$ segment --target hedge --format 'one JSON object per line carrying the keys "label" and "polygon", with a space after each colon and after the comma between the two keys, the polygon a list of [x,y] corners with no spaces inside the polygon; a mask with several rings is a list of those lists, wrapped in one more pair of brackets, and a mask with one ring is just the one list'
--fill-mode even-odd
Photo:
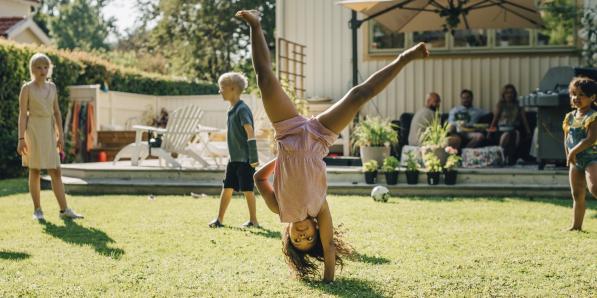
{"label": "hedge", "polygon": [[30,79],[28,64],[30,57],[37,52],[42,52],[48,55],[54,64],[52,79],[57,86],[59,95],[59,101],[63,118],[66,114],[68,93],[67,87],[71,85],[106,84],[110,90],[155,95],[191,95],[214,94],[218,91],[217,85],[205,82],[194,82],[153,74],[146,73],[133,69],[116,66],[105,60],[84,52],[59,50],[52,48],[18,44],[0,38],[0,179],[24,175],[24,170],[21,165],[21,160],[16,151],[18,128],[18,98],[21,86]]}

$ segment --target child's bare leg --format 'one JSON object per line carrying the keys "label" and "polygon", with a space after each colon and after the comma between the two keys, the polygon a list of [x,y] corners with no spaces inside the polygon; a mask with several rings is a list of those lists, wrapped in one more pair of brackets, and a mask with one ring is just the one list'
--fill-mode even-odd
{"label": "child's bare leg", "polygon": [[362,106],[379,93],[391,82],[402,69],[407,64],[415,59],[428,57],[429,53],[423,42],[407,50],[400,55],[388,65],[373,74],[364,82],[352,88],[343,98],[317,117],[320,122],[327,128],[339,134],[353,119]]}
{"label": "child's bare leg", "polygon": [[585,174],[587,186],[590,192],[594,198],[597,198],[597,163],[592,163],[587,166],[585,170]]}
{"label": "child's bare leg", "polygon": [[232,198],[233,192],[234,190],[231,188],[223,188],[221,194],[219,211],[218,212],[218,216],[217,218],[220,223],[223,223],[223,219],[226,211]]}
{"label": "child's bare leg", "polygon": [[254,224],[258,224],[256,213],[256,199],[253,191],[246,191],[244,193],[247,203],[250,215],[250,222]]}
{"label": "child's bare leg", "polygon": [[68,208],[66,200],[64,188],[63,183],[61,179],[61,173],[60,169],[49,169],[48,172],[51,178],[52,189],[58,202],[61,211],[66,209]]}
{"label": "child's bare leg", "polygon": [[29,191],[33,200],[34,208],[35,209],[41,208],[40,199],[40,192],[41,188],[40,181],[40,170],[38,169],[29,169],[29,176],[28,181],[29,187]]}
{"label": "child's bare leg", "polygon": [[583,171],[579,171],[574,165],[570,165],[569,176],[573,201],[573,223],[569,230],[581,230],[585,212],[585,205],[586,187],[585,174]]}
{"label": "child's bare leg", "polygon": [[257,82],[260,89],[265,110],[271,122],[273,123],[292,118],[298,115],[293,103],[284,91],[271,68],[271,63],[269,51],[259,20],[258,12],[244,10],[236,13],[237,17],[247,22],[250,27],[252,58],[253,64],[257,77]]}

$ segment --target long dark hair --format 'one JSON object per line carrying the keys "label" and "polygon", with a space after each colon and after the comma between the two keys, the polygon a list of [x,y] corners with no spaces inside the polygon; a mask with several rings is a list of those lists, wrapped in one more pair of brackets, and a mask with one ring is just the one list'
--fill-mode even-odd
{"label": "long dark hair", "polygon": [[514,94],[513,95],[514,99],[513,99],[512,103],[518,106],[518,93],[516,87],[512,84],[506,84],[502,89],[501,93],[500,104],[504,105],[506,102],[505,94],[509,88],[510,89],[512,90]]}
{"label": "long dark hair", "polygon": [[[295,275],[301,278],[314,277],[320,274],[319,269],[318,262],[324,262],[324,258],[323,247],[319,233],[319,228],[316,229],[316,239],[315,244],[309,251],[303,251],[295,248],[290,239],[290,225],[287,225],[284,229],[282,240],[283,245],[282,250],[288,265]],[[343,240],[343,232],[337,228],[334,228],[333,242],[335,246],[336,254],[336,265],[338,265],[342,268],[344,264],[343,258],[352,256],[354,254],[354,250]]]}

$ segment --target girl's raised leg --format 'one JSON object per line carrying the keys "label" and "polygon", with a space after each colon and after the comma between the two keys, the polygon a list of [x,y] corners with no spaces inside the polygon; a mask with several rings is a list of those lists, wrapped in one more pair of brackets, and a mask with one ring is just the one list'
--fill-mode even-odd
{"label": "girl's raised leg", "polygon": [[415,46],[405,51],[389,64],[373,74],[364,82],[354,87],[339,101],[322,113],[316,117],[327,128],[336,133],[340,133],[353,119],[362,106],[372,98],[382,91],[396,76],[402,69],[406,65],[413,60],[427,57],[429,53],[424,43],[420,43]]}
{"label": "girl's raised leg", "polygon": [[296,108],[288,96],[284,91],[271,68],[271,62],[269,50],[259,20],[259,12],[252,10],[244,10],[236,13],[236,17],[245,21],[250,27],[252,58],[253,64],[257,77],[258,86],[261,92],[264,107],[269,119],[273,123],[289,119],[298,115]]}

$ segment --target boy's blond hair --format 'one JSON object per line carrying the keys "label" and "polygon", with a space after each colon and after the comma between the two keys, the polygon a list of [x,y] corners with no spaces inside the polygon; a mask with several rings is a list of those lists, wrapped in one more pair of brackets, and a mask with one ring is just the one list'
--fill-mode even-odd
{"label": "boy's blond hair", "polygon": [[218,80],[218,84],[222,84],[223,83],[227,84],[231,83],[234,84],[239,87],[241,93],[246,89],[248,85],[248,81],[244,74],[236,72],[229,72],[221,75]]}
{"label": "boy's blond hair", "polygon": [[54,65],[53,66],[52,62],[48,56],[42,53],[35,53],[30,59],[29,63],[29,67],[31,82],[35,79],[33,75],[33,67],[41,63],[42,63],[47,65],[49,69],[48,70],[47,78],[48,80],[51,78]]}

